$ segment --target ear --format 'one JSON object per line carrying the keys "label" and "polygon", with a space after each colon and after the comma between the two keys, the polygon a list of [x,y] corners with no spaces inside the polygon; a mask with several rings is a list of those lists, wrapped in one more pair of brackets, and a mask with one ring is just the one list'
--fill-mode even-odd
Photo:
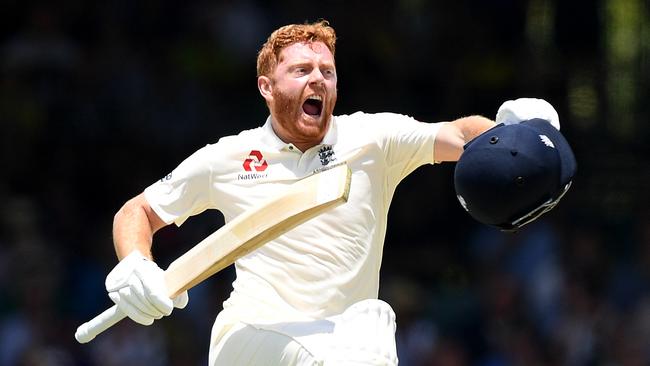
{"label": "ear", "polygon": [[264,99],[269,103],[272,99],[272,88],[273,90],[272,82],[269,77],[265,76],[259,76],[257,82],[258,88],[260,93]]}

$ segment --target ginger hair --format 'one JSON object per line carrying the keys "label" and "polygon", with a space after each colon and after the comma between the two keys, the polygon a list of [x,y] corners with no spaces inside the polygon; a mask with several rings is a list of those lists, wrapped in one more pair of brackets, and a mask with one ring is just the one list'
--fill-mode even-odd
{"label": "ginger hair", "polygon": [[303,42],[321,42],[325,44],[333,55],[335,54],[336,35],[334,30],[325,19],[314,23],[296,24],[287,25],[279,28],[272,33],[262,47],[258,54],[257,63],[257,76],[269,76],[273,71],[279,62],[279,56],[282,49],[293,44]]}

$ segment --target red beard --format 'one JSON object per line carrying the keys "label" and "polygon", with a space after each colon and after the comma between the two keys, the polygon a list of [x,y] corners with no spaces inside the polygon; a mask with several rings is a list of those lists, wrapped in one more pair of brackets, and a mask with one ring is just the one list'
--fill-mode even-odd
{"label": "red beard", "polygon": [[274,100],[274,110],[276,115],[274,117],[284,126],[288,126],[291,124],[295,124],[301,116],[303,111],[300,100],[289,96],[276,89],[273,89],[272,93]]}
{"label": "red beard", "polygon": [[317,124],[304,121],[302,103],[301,99],[292,97],[274,88],[272,92],[274,101],[273,110],[275,115],[273,116],[279,124],[295,138],[304,139],[322,139],[326,132],[333,110],[336,99],[336,97],[328,99],[327,103],[323,103],[320,118],[319,116]]}

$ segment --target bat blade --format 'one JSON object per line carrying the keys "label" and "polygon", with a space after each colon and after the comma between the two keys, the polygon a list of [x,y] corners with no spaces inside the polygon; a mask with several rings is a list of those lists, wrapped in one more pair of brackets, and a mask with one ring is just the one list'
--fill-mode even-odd
{"label": "bat blade", "polygon": [[[238,259],[310,219],[347,201],[351,182],[351,173],[347,164],[341,164],[306,177],[288,185],[282,193],[248,210],[229,222],[197,244],[170,264],[164,275],[169,294],[172,298],[203,281],[214,274],[232,264]],[[80,343],[87,343],[126,316],[115,305],[77,328],[75,338]]]}

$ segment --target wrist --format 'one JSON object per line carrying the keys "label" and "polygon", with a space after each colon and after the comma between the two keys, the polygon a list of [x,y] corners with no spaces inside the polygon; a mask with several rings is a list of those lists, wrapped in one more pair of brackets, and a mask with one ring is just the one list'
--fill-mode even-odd
{"label": "wrist", "polygon": [[467,143],[483,133],[496,125],[495,122],[485,117],[477,115],[473,115],[475,116],[462,117],[453,122],[457,125],[461,135],[462,135],[463,143]]}

